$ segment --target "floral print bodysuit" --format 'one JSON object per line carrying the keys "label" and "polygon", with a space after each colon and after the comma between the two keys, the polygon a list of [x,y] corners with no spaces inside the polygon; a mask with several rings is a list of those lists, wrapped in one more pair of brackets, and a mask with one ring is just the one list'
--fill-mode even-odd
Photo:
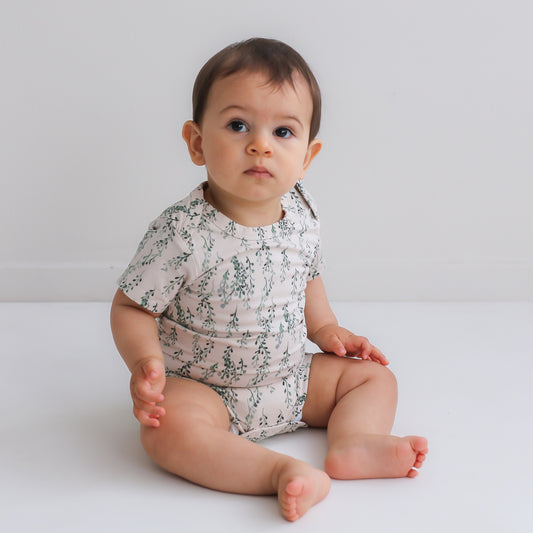
{"label": "floral print bodysuit", "polygon": [[149,227],[133,259],[118,281],[120,289],[130,298],[152,312],[159,313],[159,336],[165,358],[166,376],[188,378],[207,384],[219,394],[228,409],[233,430],[252,441],[303,427],[301,413],[306,394],[311,356],[305,352],[306,330],[304,315],[306,282],[319,275],[321,268],[319,225],[313,201],[300,184],[282,197],[283,218],[274,225],[254,228],[238,225],[204,201],[203,183],[183,200],[168,208]]}

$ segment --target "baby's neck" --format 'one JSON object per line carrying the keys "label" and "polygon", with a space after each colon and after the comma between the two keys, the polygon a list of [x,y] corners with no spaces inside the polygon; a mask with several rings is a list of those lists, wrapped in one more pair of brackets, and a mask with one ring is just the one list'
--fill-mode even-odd
{"label": "baby's neck", "polygon": [[281,203],[281,199],[274,199],[267,202],[249,202],[226,197],[226,195],[217,195],[213,188],[206,183],[204,186],[204,198],[209,204],[227,217],[240,225],[248,227],[257,227],[268,226],[277,223],[284,217],[284,213]]}

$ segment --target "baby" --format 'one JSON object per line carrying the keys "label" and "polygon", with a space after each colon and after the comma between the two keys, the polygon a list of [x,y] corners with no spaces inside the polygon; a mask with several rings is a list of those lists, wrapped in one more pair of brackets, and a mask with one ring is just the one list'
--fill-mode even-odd
{"label": "baby", "polygon": [[[198,484],[222,491],[247,494],[277,494],[283,517],[293,522],[327,495],[331,479],[415,477],[425,458],[428,444],[424,437],[410,436],[401,438],[390,435],[397,402],[396,380],[383,353],[366,339],[340,327],[329,305],[321,275],[322,266],[317,212],[313,201],[300,182],[323,144],[316,137],[320,123],[321,101],[319,87],[306,62],[290,47],[276,40],[252,39],[225,48],[203,65],[193,90],[193,120],[185,123],[182,133],[194,165],[206,165],[207,180],[152,222],[129,266],[121,276],[110,314],[115,343],[131,373],[131,391],[135,415],[141,424],[142,445],[153,460],[166,470]],[[323,471],[296,459],[265,448],[255,441],[304,426],[327,428],[329,447]],[[324,353],[305,353],[306,337]]]}

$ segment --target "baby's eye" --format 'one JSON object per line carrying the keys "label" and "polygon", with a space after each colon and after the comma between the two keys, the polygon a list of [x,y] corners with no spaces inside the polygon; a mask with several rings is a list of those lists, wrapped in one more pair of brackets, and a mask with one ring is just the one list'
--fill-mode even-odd
{"label": "baby's eye", "polygon": [[230,122],[228,126],[232,131],[237,132],[244,132],[248,131],[248,129],[246,125],[243,121],[239,120],[234,120]]}
{"label": "baby's eye", "polygon": [[279,137],[284,138],[288,138],[292,136],[293,134],[291,130],[289,128],[285,127],[280,127],[275,130],[274,134]]}

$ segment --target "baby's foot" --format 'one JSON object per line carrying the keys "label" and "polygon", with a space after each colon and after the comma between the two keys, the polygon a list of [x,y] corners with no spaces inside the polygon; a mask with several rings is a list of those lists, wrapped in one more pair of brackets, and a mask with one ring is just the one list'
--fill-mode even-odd
{"label": "baby's foot", "polygon": [[325,472],[316,469],[303,462],[295,460],[292,460],[284,464],[279,474],[278,481],[278,498],[281,511],[284,517],[290,521],[294,521],[303,516],[308,509],[323,499],[328,494],[331,483],[329,476]]}
{"label": "baby's foot", "polygon": [[340,479],[358,479],[379,478],[416,477],[418,473],[417,469],[421,467],[428,451],[428,443],[424,437],[410,436],[401,438],[393,436],[371,435],[359,435],[339,443],[333,444],[326,458],[325,465],[326,472],[333,478]]}

